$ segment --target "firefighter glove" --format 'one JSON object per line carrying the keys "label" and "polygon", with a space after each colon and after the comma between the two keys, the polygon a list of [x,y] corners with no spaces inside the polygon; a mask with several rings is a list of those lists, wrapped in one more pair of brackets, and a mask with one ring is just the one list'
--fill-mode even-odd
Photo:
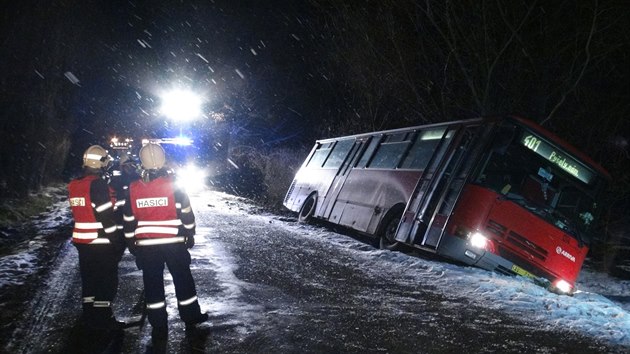
{"label": "firefighter glove", "polygon": [[188,249],[190,249],[194,246],[195,242],[194,240],[194,236],[191,235],[186,237],[186,244]]}

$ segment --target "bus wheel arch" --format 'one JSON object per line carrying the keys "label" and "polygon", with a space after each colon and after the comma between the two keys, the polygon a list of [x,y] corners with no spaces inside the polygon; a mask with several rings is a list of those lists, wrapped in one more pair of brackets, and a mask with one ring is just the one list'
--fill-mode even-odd
{"label": "bus wheel arch", "polygon": [[298,216],[298,221],[302,223],[308,223],[312,221],[317,203],[317,193],[313,192],[306,198],[299,211]]}
{"label": "bus wheel arch", "polygon": [[379,249],[398,250],[402,249],[402,244],[394,239],[396,232],[404,211],[404,204],[396,204],[390,209],[380,223],[377,234]]}

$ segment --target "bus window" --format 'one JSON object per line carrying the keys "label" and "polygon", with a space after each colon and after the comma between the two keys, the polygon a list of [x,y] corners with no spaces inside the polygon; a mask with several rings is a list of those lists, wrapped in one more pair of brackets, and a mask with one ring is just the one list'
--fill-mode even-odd
{"label": "bus window", "polygon": [[369,145],[365,150],[362,155],[361,158],[356,167],[358,168],[362,168],[366,167],[369,161],[380,141],[381,136],[372,136]]}
{"label": "bus window", "polygon": [[334,168],[336,169],[340,167],[352,146],[355,140],[341,140],[336,143],[331,152],[330,155],[324,164],[323,168]]}
{"label": "bus window", "polygon": [[[481,172],[477,177],[475,182],[505,196],[505,198],[518,204],[564,231],[580,240],[587,240],[591,224],[596,217],[594,199],[598,191],[597,183],[593,180],[589,186],[553,161],[544,158],[530,148],[521,144],[518,140],[514,140],[502,153],[492,150]],[[557,149],[561,154],[563,150]]]}
{"label": "bus window", "polygon": [[320,144],[311,158],[306,167],[313,168],[320,168],[325,160],[328,156],[331,150],[333,142],[329,142],[331,143]]}
{"label": "bus window", "polygon": [[[593,223],[597,214],[597,204],[589,197],[573,186],[566,186],[560,190],[560,192],[557,204],[556,209],[560,215],[566,218],[571,217],[574,223],[576,223],[579,230],[584,231],[582,236],[590,236],[588,231],[590,231],[593,227]],[[585,241],[590,241],[590,238]]]}
{"label": "bus window", "polygon": [[410,143],[410,138],[412,134],[408,133],[396,133],[392,134],[386,135],[376,151],[374,157],[367,167],[370,168],[378,168],[391,169],[396,168]]}
{"label": "bus window", "polygon": [[[440,129],[427,130],[420,133],[414,143],[403,163],[401,168],[408,169],[414,169],[423,170],[429,162],[442,138],[446,128],[438,128]],[[452,135],[452,131],[447,136],[449,139]]]}

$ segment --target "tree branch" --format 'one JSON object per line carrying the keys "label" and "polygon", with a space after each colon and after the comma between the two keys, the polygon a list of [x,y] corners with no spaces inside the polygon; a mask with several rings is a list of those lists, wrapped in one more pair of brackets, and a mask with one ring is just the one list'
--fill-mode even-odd
{"label": "tree branch", "polygon": [[540,122],[541,126],[545,124],[554,117],[555,114],[563,104],[570,93],[574,92],[583,77],[585,72],[589,65],[591,58],[591,53],[590,48],[593,36],[595,32],[597,22],[598,14],[598,0],[595,0],[595,7],[593,11],[593,16],[589,33],[587,40],[585,44],[585,51],[586,57],[583,64],[578,76],[571,87],[564,93],[562,95],[560,99],[554,107],[546,118]]}

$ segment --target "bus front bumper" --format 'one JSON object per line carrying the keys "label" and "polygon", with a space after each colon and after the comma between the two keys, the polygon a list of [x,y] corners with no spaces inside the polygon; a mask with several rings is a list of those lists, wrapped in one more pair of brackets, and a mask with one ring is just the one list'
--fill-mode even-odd
{"label": "bus front bumper", "polygon": [[507,275],[519,275],[534,279],[538,278],[520,267],[500,256],[479,248],[472,246],[470,242],[461,238],[445,234],[441,241],[437,251],[439,254],[457,261],[473,266]]}

